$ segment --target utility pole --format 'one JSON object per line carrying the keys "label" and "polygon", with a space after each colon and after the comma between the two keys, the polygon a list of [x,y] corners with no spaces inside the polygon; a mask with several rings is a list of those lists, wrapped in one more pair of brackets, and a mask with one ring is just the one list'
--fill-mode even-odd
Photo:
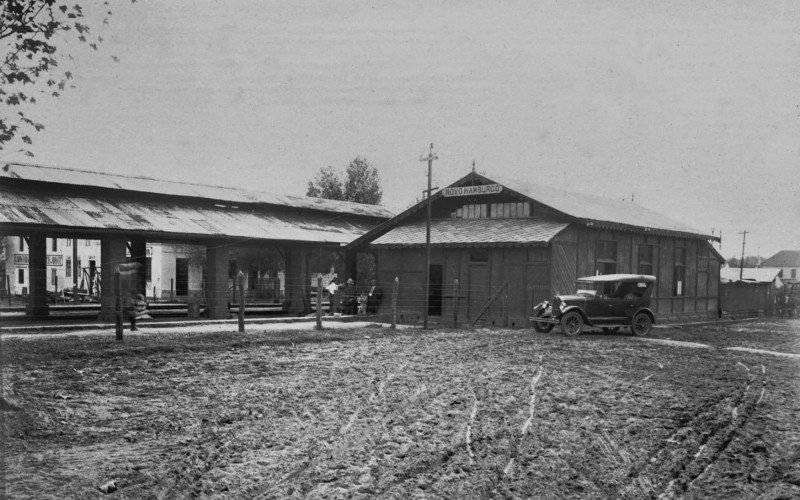
{"label": "utility pole", "polygon": [[743,271],[745,252],[745,242],[747,231],[748,230],[743,230],[745,231],[738,233],[743,235],[742,251],[742,255],[740,263],[740,281],[742,281],[743,277]]}
{"label": "utility pole", "polygon": [[420,157],[419,161],[428,163],[428,180],[426,193],[427,197],[426,237],[426,263],[425,270],[426,282],[424,318],[424,323],[423,328],[428,330],[428,314],[429,304],[430,282],[430,235],[432,180],[432,165],[433,161],[438,159],[433,150],[434,145],[431,143],[428,157]]}

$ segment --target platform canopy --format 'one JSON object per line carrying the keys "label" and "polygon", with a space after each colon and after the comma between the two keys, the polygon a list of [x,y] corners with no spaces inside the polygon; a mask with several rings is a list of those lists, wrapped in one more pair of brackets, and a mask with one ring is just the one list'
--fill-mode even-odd
{"label": "platform canopy", "polygon": [[258,240],[346,244],[393,215],[384,207],[307,197],[280,195],[192,183],[185,183],[78,170],[12,163],[4,165],[0,171],[0,229],[8,233],[45,230],[51,235],[64,236],[78,232],[85,236],[117,233],[138,234],[153,240],[169,239],[247,238]]}

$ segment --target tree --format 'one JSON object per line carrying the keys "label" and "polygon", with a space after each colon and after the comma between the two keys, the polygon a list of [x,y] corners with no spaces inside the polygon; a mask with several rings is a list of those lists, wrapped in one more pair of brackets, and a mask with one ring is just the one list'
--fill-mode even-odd
{"label": "tree", "polygon": [[729,267],[734,268],[738,268],[742,267],[747,268],[754,268],[759,266],[760,262],[764,260],[761,256],[745,256],[744,261],[744,266],[741,265],[741,259],[735,256],[725,260]]}
{"label": "tree", "polygon": [[343,174],[330,166],[320,169],[314,180],[308,182],[307,196],[311,196],[329,199],[376,205],[381,203],[382,193],[379,175],[377,170],[366,158],[356,157],[347,167]]}
{"label": "tree", "polygon": [[[6,105],[0,116],[0,149],[5,149],[6,145],[17,137],[27,145],[32,144],[31,134],[44,128],[43,124],[29,117],[27,107],[34,105],[40,96],[59,97],[72,77],[71,71],[59,69],[59,63],[72,56],[63,48],[72,38],[96,51],[103,40],[101,36],[93,36],[91,27],[86,23],[83,8],[74,0],[3,0],[0,4],[0,43],[5,51],[0,68],[0,100]],[[102,24],[107,24],[112,13],[106,0],[102,5],[104,11]],[[34,155],[28,149],[22,149],[29,157]]]}

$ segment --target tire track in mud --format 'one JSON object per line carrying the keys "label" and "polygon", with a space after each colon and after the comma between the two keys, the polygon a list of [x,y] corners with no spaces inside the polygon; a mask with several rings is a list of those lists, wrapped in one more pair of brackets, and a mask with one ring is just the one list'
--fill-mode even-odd
{"label": "tire track in mud", "polygon": [[[702,405],[707,409],[690,418],[683,419],[678,422],[677,430],[642,461],[631,469],[627,475],[628,481],[617,489],[617,494],[626,497],[635,497],[655,495],[661,500],[676,498],[688,490],[695,481],[708,471],[725,451],[740,428],[746,424],[763,397],[766,385],[765,370],[762,364],[762,391],[757,395],[749,394],[751,387],[757,378],[749,368],[741,362],[737,362],[734,369],[744,368],[746,376],[745,384],[730,403],[730,414],[722,406],[730,397],[726,395],[717,398],[711,403]],[[679,448],[675,449],[671,445],[680,443],[676,440],[685,431],[699,438],[694,447],[686,449]],[[674,462],[667,477],[655,484],[645,479],[649,477],[660,477],[657,469]],[[641,491],[643,485],[647,487],[647,491]]]}

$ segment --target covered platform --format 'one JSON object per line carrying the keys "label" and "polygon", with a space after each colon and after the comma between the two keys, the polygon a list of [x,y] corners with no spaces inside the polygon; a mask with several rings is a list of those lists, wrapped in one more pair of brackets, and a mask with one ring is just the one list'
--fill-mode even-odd
{"label": "covered platform", "polygon": [[[138,262],[144,270],[147,242],[200,245],[204,247],[202,297],[206,318],[219,319],[230,317],[231,250],[244,246],[272,248],[282,257],[285,280],[285,299],[281,307],[290,314],[303,314],[310,310],[312,293],[311,274],[328,272],[320,267],[319,256],[326,252],[336,252],[345,262],[345,274],[355,273],[355,253],[345,253],[345,245],[391,217],[392,213],[384,207],[298,196],[280,195],[224,187],[20,163],[5,163],[0,170],[0,232],[4,236],[21,236],[27,243],[29,256],[27,264],[30,280],[26,317],[33,318],[47,316],[50,311],[47,289],[48,260],[46,238],[96,239],[101,241],[100,276],[112,276],[118,264]],[[115,299],[112,286],[102,286],[99,319],[113,319]],[[145,293],[145,278],[142,270],[130,282],[130,292]]]}

